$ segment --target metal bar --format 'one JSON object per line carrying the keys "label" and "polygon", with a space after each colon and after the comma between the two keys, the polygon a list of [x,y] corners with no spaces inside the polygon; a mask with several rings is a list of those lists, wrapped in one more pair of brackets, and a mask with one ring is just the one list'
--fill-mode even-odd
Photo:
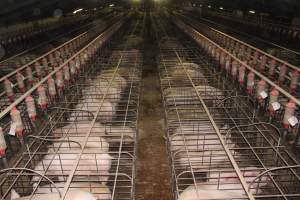
{"label": "metal bar", "polygon": [[197,31],[193,29],[192,29],[186,25],[181,21],[180,20],[176,20],[176,24],[180,27],[182,27],[184,31],[188,34],[197,42],[200,42],[196,39],[199,37],[203,38],[204,39],[216,47],[229,56],[234,60],[238,62],[238,64],[245,66],[248,70],[252,72],[260,78],[266,81],[268,84],[276,89],[285,96],[289,99],[290,99],[294,102],[299,106],[300,106],[300,102],[297,98],[293,96],[288,92],[276,84],[268,78],[239,59],[220,46],[203,35]]}
{"label": "metal bar", "polygon": [[115,24],[103,33],[101,34],[80,50],[70,58],[66,61],[60,66],[58,67],[53,71],[36,84],[19,98],[13,102],[13,103],[0,113],[0,119],[7,115],[13,107],[17,106],[20,103],[29,95],[39,87],[39,86],[47,81],[49,77],[53,76],[56,72],[60,70],[74,58],[85,50],[92,44],[97,40],[98,40],[105,35],[111,31],[115,29],[119,26],[120,26],[120,24],[119,22]]}

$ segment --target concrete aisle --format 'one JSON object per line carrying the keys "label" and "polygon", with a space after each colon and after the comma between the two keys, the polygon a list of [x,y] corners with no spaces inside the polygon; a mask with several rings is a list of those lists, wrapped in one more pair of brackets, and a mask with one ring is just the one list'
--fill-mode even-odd
{"label": "concrete aisle", "polygon": [[143,70],[142,86],[139,113],[139,134],[137,158],[136,197],[137,200],[171,200],[171,182],[170,167],[165,143],[164,136],[164,110],[161,97],[160,90],[159,80],[155,58],[156,56],[157,49],[151,35],[151,30],[148,30],[145,37],[144,63]]}

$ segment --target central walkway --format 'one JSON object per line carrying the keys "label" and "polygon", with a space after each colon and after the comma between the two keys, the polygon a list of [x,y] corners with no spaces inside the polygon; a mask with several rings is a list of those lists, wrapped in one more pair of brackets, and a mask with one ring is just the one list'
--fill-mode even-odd
{"label": "central walkway", "polygon": [[[145,42],[143,74],[142,86],[139,113],[139,128],[137,160],[136,165],[137,169],[136,186],[136,200],[171,200],[171,178],[169,162],[164,137],[164,111],[160,91],[160,87],[156,63],[156,55],[157,49],[154,44],[154,40],[151,36],[151,30],[148,29],[145,36]],[[151,28],[148,21],[146,27]]]}

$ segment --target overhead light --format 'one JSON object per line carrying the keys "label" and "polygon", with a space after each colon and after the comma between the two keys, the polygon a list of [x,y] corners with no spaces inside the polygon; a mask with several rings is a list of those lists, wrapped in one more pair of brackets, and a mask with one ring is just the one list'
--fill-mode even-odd
{"label": "overhead light", "polygon": [[250,9],[249,13],[253,14],[257,13],[255,11],[251,10]]}
{"label": "overhead light", "polygon": [[96,8],[92,9],[96,11],[98,9]]}
{"label": "overhead light", "polygon": [[82,11],[84,9],[81,8],[79,9],[77,9],[73,11],[73,14],[75,14]]}
{"label": "overhead light", "polygon": [[153,1],[157,4],[163,4],[167,2],[167,0],[151,0]]}
{"label": "overhead light", "polygon": [[211,5],[208,5],[208,8],[211,8]]}
{"label": "overhead light", "polygon": [[114,7],[115,5],[114,4],[110,4],[109,7]]}
{"label": "overhead light", "polygon": [[224,10],[224,8],[223,7],[219,7],[220,10]]}
{"label": "overhead light", "polygon": [[200,7],[202,7],[202,4],[200,4]]}

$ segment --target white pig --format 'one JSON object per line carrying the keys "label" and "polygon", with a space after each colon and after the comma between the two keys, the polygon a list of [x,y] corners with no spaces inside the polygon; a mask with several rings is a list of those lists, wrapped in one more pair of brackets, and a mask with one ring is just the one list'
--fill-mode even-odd
{"label": "white pig", "polygon": [[[66,136],[67,135],[74,136],[78,135],[79,136],[85,135],[90,128],[91,124],[91,121],[79,121],[77,122],[73,122],[63,127],[53,130],[53,136],[60,137]],[[105,132],[105,128],[101,123],[95,122],[94,125],[91,130],[91,135],[101,136],[106,134]]]}
{"label": "white pig", "polygon": [[135,46],[136,47],[137,47],[141,44],[143,43],[143,38],[135,35],[130,35],[132,36],[127,36],[125,39],[126,43],[125,41],[126,45],[127,45],[131,47]]}
{"label": "white pig", "polygon": [[164,37],[161,40],[160,38],[159,44],[160,48],[165,49],[175,49],[173,48],[178,49],[183,48],[183,47],[180,43],[176,38]]}
{"label": "white pig", "polygon": [[199,67],[198,65],[194,63],[190,63],[186,62],[178,63],[178,59],[177,62],[175,65],[176,66],[169,67],[165,70],[162,73],[164,77],[175,78],[175,79],[186,78],[188,81],[188,78],[187,73],[193,80],[196,79],[200,79],[204,80],[201,82],[206,83],[207,81],[205,77],[204,77],[203,73],[200,72]]}
{"label": "white pig", "polygon": [[[216,150],[221,149],[223,148],[219,139],[218,135],[216,134],[215,130],[211,124],[199,123],[195,122],[187,125],[183,125],[177,128],[174,132],[174,134],[170,136],[170,141],[172,153],[178,150],[206,151],[204,150]],[[226,142],[228,147],[233,147],[233,142],[231,141],[230,136],[228,136],[225,142]],[[220,128],[221,133],[224,128]]]}
{"label": "white pig", "polygon": [[190,170],[190,166],[191,168],[192,166],[193,170],[206,168],[208,167],[212,167],[231,166],[231,164],[224,150],[214,150],[216,151],[210,150],[206,150],[204,151],[187,151],[189,152],[184,151],[180,152],[176,152],[174,155],[174,161],[173,161],[176,166]]}
{"label": "white pig", "polygon": [[124,144],[129,144],[134,142],[134,140],[136,132],[135,130],[129,127],[124,126],[120,126],[112,125],[114,126],[109,126],[105,127],[105,131],[108,137],[109,135],[110,139],[110,142],[120,142],[122,134],[123,134],[123,140],[122,140]]}
{"label": "white pig", "polygon": [[[214,172],[210,172],[209,181],[205,183],[196,183],[197,187],[194,185],[187,187],[179,196],[178,200],[230,200],[234,198],[245,198],[246,196],[245,192],[235,172],[219,172],[221,173]],[[243,175],[247,183],[249,184],[262,172],[254,167],[248,167],[243,170]],[[259,194],[262,192],[260,188],[268,184],[269,177],[263,176],[259,182],[258,178],[251,186],[250,193],[255,194]]]}
{"label": "white pig", "polygon": [[81,110],[90,112],[91,113],[94,115],[95,115],[100,107],[100,105],[101,107],[100,111],[97,118],[98,119],[102,122],[111,122],[116,112],[116,109],[114,104],[107,101],[104,101],[102,105],[102,107],[101,104],[101,100],[94,98],[90,99],[84,99],[79,102],[75,107],[74,109],[79,111],[71,113],[71,115],[69,119],[70,121],[74,121],[76,118],[82,120],[87,120],[91,119],[90,115],[87,113],[83,113],[83,115],[79,114],[79,112],[83,112]]}
{"label": "white pig", "polygon": [[[114,104],[114,106],[117,106],[121,98],[121,91],[118,89],[114,87],[109,87],[109,89],[107,89],[108,87],[108,83],[106,82],[102,82],[99,84],[93,84],[93,86],[89,86],[85,88],[84,88],[82,93],[84,98],[88,99],[95,98],[101,101],[103,97],[105,100],[110,102]],[[105,94],[105,98],[104,96]]]}
{"label": "white pig", "polygon": [[[139,75],[139,71],[136,67],[128,65],[129,66],[123,66],[118,68],[117,72],[120,76],[124,78],[129,82],[128,84],[130,84],[131,81],[137,81],[139,80],[138,73]],[[111,73],[115,72],[114,71],[114,69],[110,69],[112,70],[104,70]]]}
{"label": "white pig", "polygon": [[[228,162],[228,158],[218,137],[213,128],[210,124],[193,123],[189,125],[184,125],[176,129],[174,133],[170,138],[170,147],[175,161],[179,166],[184,167],[189,167],[190,161],[193,168],[201,168],[204,166],[220,165],[219,164]],[[234,147],[234,144],[231,140],[229,136],[226,140],[227,147]]]}
{"label": "white pig", "polygon": [[[236,193],[241,195],[245,195],[245,193],[238,177],[236,173],[234,172],[210,172],[208,178],[209,176],[209,180],[208,183],[214,185],[215,189],[222,190],[229,190]],[[242,169],[241,170],[241,171],[245,179],[248,184],[255,180],[255,181],[251,186],[249,191],[253,194],[261,194],[262,191],[260,187],[266,186],[268,183],[270,179],[268,175],[267,174],[263,176],[260,178],[256,179],[257,176],[263,172],[263,171],[255,167],[247,167]]]}
{"label": "white pig", "polygon": [[[86,147],[89,148],[90,145],[94,146],[94,144],[90,144],[90,140],[96,140],[95,142],[98,140],[103,141],[100,138],[104,139],[104,141],[111,142],[120,142],[121,136],[123,133],[123,141],[126,145],[127,144],[134,142],[134,139],[136,132],[135,130],[129,127],[120,125],[104,126],[101,124],[96,122],[93,127],[91,133],[90,137],[95,137],[95,139],[89,139]],[[53,132],[53,136],[58,137],[73,136],[81,136],[81,137],[86,134],[90,127],[91,121],[83,121],[81,122],[75,122],[64,127],[55,129]],[[74,144],[71,145],[75,147],[79,145],[74,143]],[[101,145],[106,148],[105,142]]]}
{"label": "white pig", "polygon": [[[61,142],[55,142],[51,145],[49,145],[49,148],[68,148],[74,150],[79,150],[84,144],[84,135],[80,135],[82,136],[67,136],[58,140],[61,140]],[[90,136],[87,141],[86,146],[85,144],[85,149],[95,149],[100,150],[103,152],[108,152],[109,148],[109,143],[104,138],[97,136]],[[67,142],[68,140],[72,141],[76,141],[74,142]],[[80,144],[74,143],[76,142],[80,143],[81,146],[78,145]]]}
{"label": "white pig", "polygon": [[[73,167],[73,165],[78,155],[78,151],[70,151],[66,153],[59,152],[55,154],[52,149],[49,149],[48,152],[40,162],[38,162],[34,169],[36,171],[44,174],[47,176],[56,175],[60,181],[63,181],[65,176],[69,175]],[[109,177],[108,173],[111,167],[113,157],[106,153],[102,153],[97,151],[97,153],[92,153],[89,150],[85,153],[83,153],[76,169],[75,175],[86,176],[97,174],[102,175],[98,179],[105,185]],[[41,178],[36,175],[32,177],[32,183],[36,182]]]}
{"label": "white pig", "polygon": [[124,78],[119,74],[116,72],[114,77],[113,78],[114,72],[115,71],[106,71],[104,70],[100,75],[96,76],[94,81],[96,81],[96,82],[104,79],[105,80],[109,83],[111,82],[111,86],[115,87],[123,91],[125,90],[127,86],[127,82],[125,78]]}
{"label": "white pig", "polygon": [[196,91],[197,90],[200,96],[208,106],[217,106],[222,104],[221,100],[225,97],[223,92],[220,90],[216,88],[210,86],[204,85],[200,86],[196,86],[196,90],[192,87],[176,87],[168,88],[163,91],[165,97],[165,101],[166,101],[168,105],[174,105],[176,102],[176,105],[200,105],[201,103],[197,94]]}
{"label": "white pig", "polygon": [[[98,200],[110,200],[111,198],[111,193],[109,189],[106,185],[101,184],[92,182],[71,182],[69,189],[70,191],[73,190],[80,188],[80,190],[92,193],[97,199]],[[41,186],[38,186],[38,187],[35,193],[38,194],[43,194],[47,193],[56,192],[56,190],[53,185],[45,185]],[[61,182],[59,183],[55,183],[56,187],[62,192],[65,185],[65,182]]]}
{"label": "white pig", "polygon": [[122,59],[122,64],[130,62],[128,63],[132,64],[132,61],[137,59],[141,57],[141,54],[139,50],[135,49],[130,49],[132,50],[121,51],[123,50],[117,50],[113,51],[111,56],[110,59],[111,60],[113,61],[118,60],[123,56]]}
{"label": "white pig", "polygon": [[[33,195],[32,199],[31,196],[20,197],[20,195],[15,192],[12,191],[11,198],[11,200],[60,200],[60,197],[58,193],[56,192],[51,193],[47,194],[39,194]],[[68,191],[66,196],[64,200],[96,200],[98,199],[89,192],[84,191],[80,189],[77,189],[75,190]]]}
{"label": "white pig", "polygon": [[179,196],[178,200],[230,200],[234,198],[239,198],[242,196],[231,191],[217,190],[213,188],[215,187],[207,185],[202,185],[198,184],[196,188],[193,184],[185,189]]}

